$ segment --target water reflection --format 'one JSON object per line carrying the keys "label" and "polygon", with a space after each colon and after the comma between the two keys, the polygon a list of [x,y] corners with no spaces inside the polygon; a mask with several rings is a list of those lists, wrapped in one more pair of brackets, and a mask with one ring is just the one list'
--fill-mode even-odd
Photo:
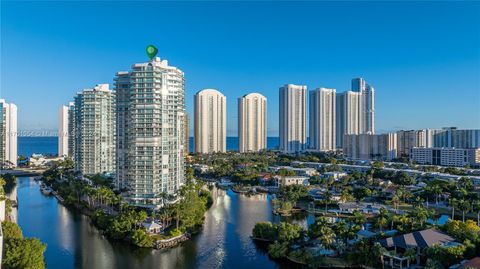
{"label": "water reflection", "polygon": [[[203,230],[191,240],[186,242],[179,247],[167,250],[151,250],[134,248],[120,242],[112,242],[103,237],[99,231],[90,223],[89,218],[59,204],[55,198],[44,196],[40,193],[38,183],[29,178],[19,178],[18,185],[18,197],[19,201],[18,220],[26,237],[37,237],[48,244],[46,258],[48,268],[145,268],[296,268],[290,264],[272,261],[264,250],[256,245],[250,238],[251,232],[255,223],[259,221],[278,221],[279,217],[272,215],[270,199],[269,195],[259,195],[250,197],[219,189],[213,189],[214,203],[205,216],[205,224]],[[313,221],[308,218],[305,220],[297,219],[291,220],[305,225]]]}

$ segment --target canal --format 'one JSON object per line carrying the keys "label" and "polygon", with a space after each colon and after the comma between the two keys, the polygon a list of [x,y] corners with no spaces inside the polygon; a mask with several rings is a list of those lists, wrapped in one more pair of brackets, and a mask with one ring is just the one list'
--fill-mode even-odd
{"label": "canal", "polygon": [[[53,196],[45,196],[40,193],[38,183],[31,178],[18,178],[17,191],[19,203],[17,215],[18,223],[27,237],[36,237],[47,244],[46,257],[47,267],[52,269],[85,268],[166,268],[266,268],[298,268],[298,266],[285,262],[279,262],[271,260],[263,248],[256,245],[250,238],[251,232],[255,223],[261,221],[279,221],[278,217],[273,216],[269,195],[258,195],[249,197],[220,189],[213,189],[214,203],[207,213],[203,230],[191,240],[174,249],[162,250],[136,249],[123,243],[109,241],[91,224],[89,218],[61,205]],[[312,221],[311,217],[294,221],[305,226]]]}

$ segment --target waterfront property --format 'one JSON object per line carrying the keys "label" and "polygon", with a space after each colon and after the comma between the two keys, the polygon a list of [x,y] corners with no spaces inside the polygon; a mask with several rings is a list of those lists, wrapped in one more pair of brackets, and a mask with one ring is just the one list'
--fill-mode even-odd
{"label": "waterfront property", "polygon": [[117,97],[116,102],[118,106],[117,113],[117,167],[115,184],[118,190],[127,190],[124,195],[130,203],[138,206],[156,208],[165,204],[166,197],[161,194],[166,194],[172,197],[176,195],[181,186],[185,184],[185,161],[184,150],[186,152],[184,135],[185,127],[185,96],[184,73],[179,69],[169,65],[168,60],[162,60],[158,57],[154,57],[151,61],[134,64],[129,72],[118,72],[115,81],[115,86]]}
{"label": "waterfront property", "polygon": [[420,264],[420,258],[425,248],[432,247],[436,245],[443,246],[454,246],[458,245],[453,237],[446,234],[435,229],[427,229],[425,230],[417,231],[410,233],[387,238],[379,240],[380,244],[388,250],[390,250],[389,252],[385,252],[382,257],[383,264],[392,268],[408,268],[412,259],[409,255],[405,255],[408,249],[413,249],[416,253],[414,259]]}
{"label": "waterfront property", "polygon": [[69,125],[72,129],[67,131],[74,138],[72,154],[76,171],[86,175],[90,175],[107,172],[115,172],[115,111],[115,93],[109,89],[109,84],[99,84],[91,89],[85,89],[78,92],[74,99],[74,105],[71,113],[73,122]]}

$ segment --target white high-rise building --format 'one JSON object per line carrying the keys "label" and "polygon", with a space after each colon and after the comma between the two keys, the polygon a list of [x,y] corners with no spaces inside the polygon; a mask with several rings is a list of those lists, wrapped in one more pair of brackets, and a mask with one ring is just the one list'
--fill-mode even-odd
{"label": "white high-rise building", "polygon": [[362,134],[352,135],[354,134],[345,135],[344,139],[343,150],[344,155],[347,159],[358,160],[378,160],[389,161],[393,159],[397,158],[397,137],[396,133],[389,133],[385,134]]}
{"label": "white high-rise building", "polygon": [[194,102],[194,120],[195,152],[198,153],[206,153],[204,154],[219,152],[226,152],[226,97],[218,91],[214,89],[205,89],[195,93]]}
{"label": "white high-rise building", "polygon": [[306,148],[306,97],[307,87],[302,85],[287,84],[279,89],[279,126],[280,142],[279,149],[286,153],[295,153],[304,151]]}
{"label": "white high-rise building", "polygon": [[310,149],[318,151],[332,151],[336,149],[336,89],[319,88],[313,91],[310,91],[310,127],[309,131],[310,135],[310,142],[309,140]]}
{"label": "white high-rise building", "polygon": [[267,102],[265,97],[258,93],[251,93],[238,98],[238,128],[239,150],[241,152],[255,152],[266,149],[266,131],[267,133],[266,120],[267,116],[266,111]]}
{"label": "white high-rise building", "polygon": [[156,208],[165,204],[165,194],[175,196],[180,187],[185,184],[184,133],[185,98],[184,73],[179,69],[169,65],[168,61],[155,57],[152,61],[134,64],[129,72],[117,72],[115,80],[115,86],[117,97],[117,146],[118,150],[116,188],[126,190],[126,197],[130,203],[135,205]]}
{"label": "white high-rise building", "polygon": [[336,100],[336,142],[337,148],[342,148],[343,145],[344,135],[351,134],[361,134],[361,120],[362,98],[362,94],[358,92],[347,91],[337,95]]}
{"label": "white high-rise building", "polygon": [[74,119],[73,131],[75,138],[73,153],[75,169],[83,174],[89,175],[101,173],[115,173],[115,160],[116,156],[115,149],[115,95],[113,91],[109,90],[109,84],[100,84],[91,89],[85,89],[77,93],[74,103],[73,117]]}
{"label": "white high-rise building", "polygon": [[422,164],[434,165],[451,166],[459,167],[470,166],[476,166],[480,165],[480,149],[478,148],[463,149],[455,148],[445,148],[441,147],[427,148],[420,148],[414,147],[411,151],[410,160],[415,163]]}
{"label": "white high-rise building", "polygon": [[69,115],[70,107],[74,106],[73,102],[70,102],[68,106],[61,106],[59,110],[58,133],[58,156],[70,156],[69,149]]}
{"label": "white high-rise building", "polygon": [[375,134],[375,91],[373,87],[366,83],[363,78],[353,78],[352,81],[352,91],[361,93],[361,107],[359,116],[360,118],[359,123],[360,121],[360,133],[366,133]]}
{"label": "white high-rise building", "polygon": [[12,103],[6,103],[5,99],[0,99],[0,168],[16,167],[17,163],[17,106]]}

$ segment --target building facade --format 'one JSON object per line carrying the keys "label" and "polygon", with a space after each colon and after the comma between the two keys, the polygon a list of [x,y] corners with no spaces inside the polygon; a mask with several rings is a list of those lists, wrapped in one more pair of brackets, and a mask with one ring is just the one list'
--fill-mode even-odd
{"label": "building facade", "polygon": [[371,134],[345,135],[344,140],[343,151],[344,155],[347,159],[356,160],[376,160],[389,161],[393,159],[397,158],[397,137],[396,133],[389,133],[385,134]]}
{"label": "building facade", "polygon": [[115,173],[115,160],[116,156],[115,149],[115,94],[109,88],[109,84],[100,84],[91,89],[85,89],[77,93],[74,99],[74,106],[73,115],[74,119],[73,131],[75,138],[73,153],[73,158],[75,166],[75,170],[87,175],[91,175],[101,173]]}
{"label": "building facade", "polygon": [[116,184],[117,188],[125,190],[126,199],[133,205],[156,208],[170,201],[164,196],[169,195],[173,198],[185,181],[185,141],[184,137],[185,101],[184,73],[179,69],[169,65],[167,61],[156,57],[149,62],[133,64],[129,72],[117,72],[115,80],[115,85],[117,96],[117,163]]}
{"label": "building facade", "polygon": [[17,106],[12,103],[7,103],[4,99],[0,99],[0,168],[4,169],[5,168],[16,167],[17,163]]}
{"label": "building facade", "polygon": [[226,152],[226,96],[214,89],[205,89],[196,93],[194,97],[194,107],[195,117],[194,121],[195,151],[197,153],[201,153],[205,154],[219,152]]}
{"label": "building facade", "polygon": [[433,133],[433,147],[451,147],[468,149],[469,148],[480,148],[480,129],[458,129],[455,127],[447,127],[440,129],[436,129]]}
{"label": "building facade", "polygon": [[411,149],[410,161],[420,164],[434,165],[449,166],[459,167],[470,166],[476,166],[480,165],[480,148],[472,149],[448,148],[441,148],[437,147],[433,148],[419,148],[415,147]]}
{"label": "building facade", "polygon": [[239,152],[257,152],[266,149],[267,144],[267,101],[265,97],[258,93],[251,93],[238,98],[238,134]]}
{"label": "building facade", "polygon": [[279,89],[279,131],[280,141],[279,150],[288,153],[296,153],[304,151],[306,148],[306,96],[307,86],[288,84]]}
{"label": "building facade", "polygon": [[361,134],[361,128],[360,117],[362,105],[362,97],[361,93],[351,91],[347,91],[337,95],[336,100],[336,144],[337,148],[342,148],[343,144],[344,136],[348,134]]}
{"label": "building facade", "polygon": [[319,88],[313,91],[310,91],[310,115],[309,119],[310,123],[309,134],[310,139],[309,144],[309,149],[317,151],[334,151],[336,148],[336,89]]}
{"label": "building facade", "polygon": [[185,156],[189,155],[190,151],[190,137],[189,116],[185,111],[184,118],[184,154]]}
{"label": "building facade", "polygon": [[360,133],[366,133],[375,134],[375,91],[373,87],[366,83],[366,81],[362,78],[353,78],[352,81],[352,91],[361,93],[361,107],[359,115],[360,129]]}
{"label": "building facade", "polygon": [[69,151],[69,129],[72,127],[69,127],[69,114],[70,106],[74,106],[72,101],[68,106],[61,106],[58,113],[58,148],[58,156],[70,156]]}
{"label": "building facade", "polygon": [[397,143],[398,157],[408,157],[412,148],[417,147],[426,147],[427,143],[426,130],[402,130],[397,132]]}

